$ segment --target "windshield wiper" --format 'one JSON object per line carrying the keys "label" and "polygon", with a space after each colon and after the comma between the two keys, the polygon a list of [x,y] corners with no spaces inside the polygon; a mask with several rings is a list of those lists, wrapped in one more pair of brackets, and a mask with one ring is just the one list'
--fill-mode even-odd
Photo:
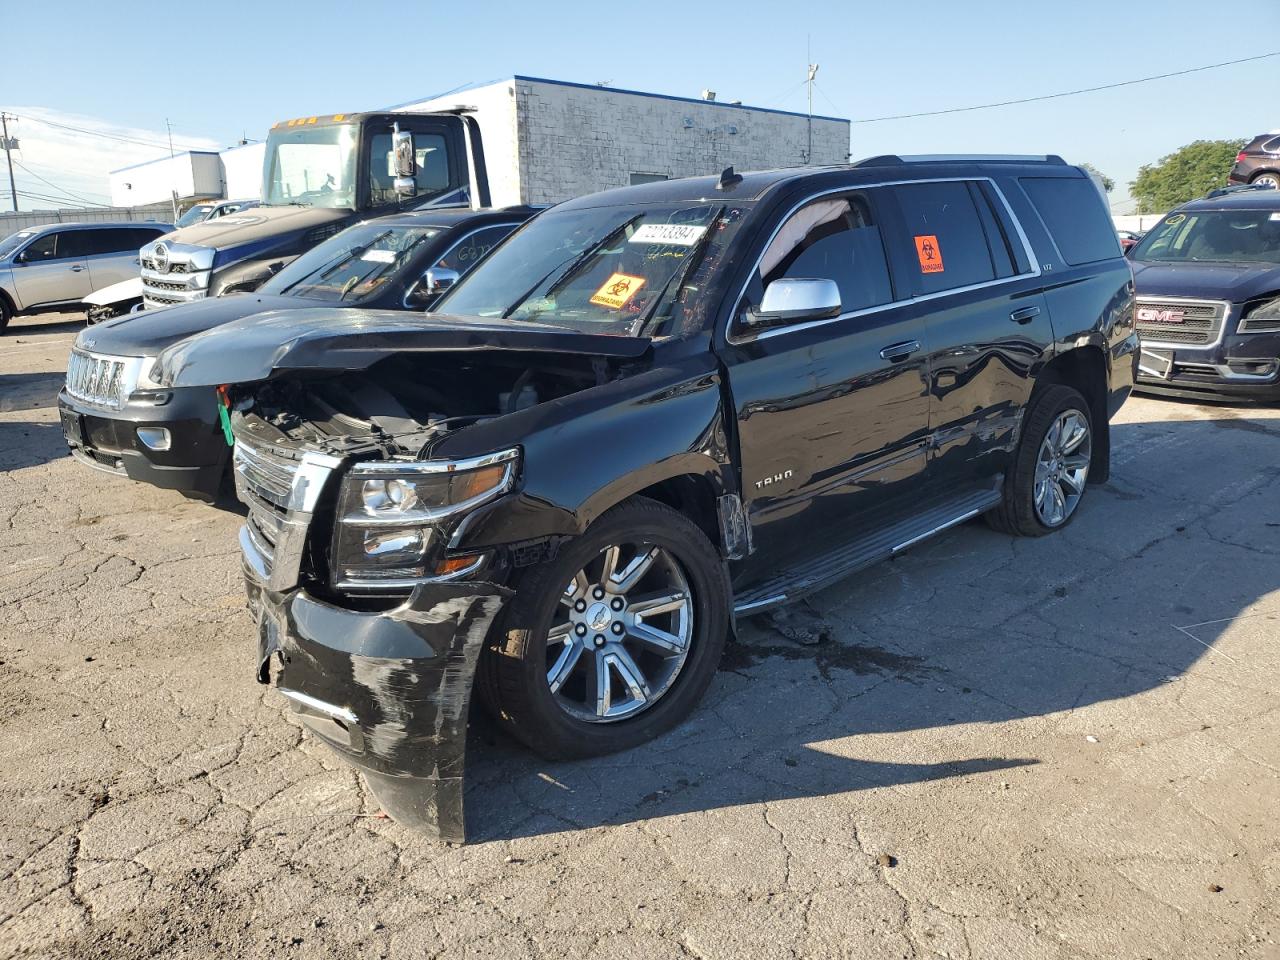
{"label": "windshield wiper", "polygon": [[544,275],[532,286],[527,290],[500,316],[507,320],[544,283],[561,270],[561,266],[568,262],[568,266],[560,273],[547,289],[547,294],[551,293],[576,272],[580,266],[611,242],[615,237],[645,215],[640,213],[625,221],[599,241],[585,249],[570,261],[562,261]]}

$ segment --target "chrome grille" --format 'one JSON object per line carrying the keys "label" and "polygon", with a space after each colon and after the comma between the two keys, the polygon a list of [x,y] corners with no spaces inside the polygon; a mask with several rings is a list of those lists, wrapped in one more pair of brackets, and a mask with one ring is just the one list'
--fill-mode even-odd
{"label": "chrome grille", "polygon": [[132,389],[132,367],[138,364],[140,360],[94,354],[73,350],[69,357],[66,384],[67,394],[88,403],[117,408],[122,405],[127,391]]}
{"label": "chrome grille", "polygon": [[165,306],[181,303],[186,301],[176,298],[152,294],[148,294],[145,298],[149,303]]}
{"label": "chrome grille", "polygon": [[1228,305],[1221,301],[1188,300],[1175,298],[1138,297],[1135,306],[1136,327],[1143,342],[1147,344],[1165,344],[1185,346],[1207,346],[1218,342],[1223,329]]}
{"label": "chrome grille", "polygon": [[[165,272],[175,274],[184,274],[188,272],[190,264],[178,262],[170,262],[168,268]],[[145,269],[152,270],[156,270],[155,262],[151,259],[143,258],[140,265]]]}
{"label": "chrome grille", "polygon": [[144,287],[150,290],[185,291],[188,289],[186,284],[181,282],[164,281],[160,281],[148,278],[144,283]]}

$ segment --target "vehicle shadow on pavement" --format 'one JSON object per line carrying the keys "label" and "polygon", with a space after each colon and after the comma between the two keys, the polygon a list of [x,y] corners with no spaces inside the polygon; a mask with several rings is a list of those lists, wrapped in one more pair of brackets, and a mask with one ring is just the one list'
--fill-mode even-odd
{"label": "vehicle shadow on pavement", "polygon": [[[993,791],[1004,786],[1000,772],[1033,765],[1064,739],[1086,750],[1103,739],[1163,738],[1182,728],[1202,729],[1200,716],[1183,715],[1175,698],[1158,697],[1140,711],[1143,728],[1082,730],[1076,710],[1189,682],[1251,683],[1247,662],[1214,647],[1229,627],[1274,633],[1280,610],[1254,606],[1280,589],[1280,422],[1225,411],[1210,419],[1115,424],[1112,476],[1095,488],[1071,526],[1050,537],[1016,540],[971,522],[817,595],[808,602],[828,637],[812,646],[794,642],[763,616],[742,622],[703,704],[686,723],[641,748],[585,762],[543,761],[504,735],[477,710],[468,754],[468,837],[481,842],[693,814],[746,804],[819,797],[961,777],[990,777]],[[1188,468],[1189,459],[1220,467]]]}
{"label": "vehicle shadow on pavement", "polygon": [[0,472],[7,472],[48,463],[70,455],[59,424],[41,423],[25,421],[0,421]]}

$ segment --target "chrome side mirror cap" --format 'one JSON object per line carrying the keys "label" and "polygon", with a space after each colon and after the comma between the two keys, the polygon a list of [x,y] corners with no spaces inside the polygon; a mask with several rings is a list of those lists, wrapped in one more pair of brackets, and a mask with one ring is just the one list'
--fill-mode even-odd
{"label": "chrome side mirror cap", "polygon": [[444,292],[456,283],[460,278],[459,272],[448,268],[434,267],[427,270],[419,281],[410,288],[405,297],[406,305],[427,308]]}
{"label": "chrome side mirror cap", "polygon": [[841,314],[841,300],[838,284],[830,279],[783,278],[770,283],[764,293],[761,304],[746,311],[743,318],[744,327],[758,329],[808,321],[834,318]]}

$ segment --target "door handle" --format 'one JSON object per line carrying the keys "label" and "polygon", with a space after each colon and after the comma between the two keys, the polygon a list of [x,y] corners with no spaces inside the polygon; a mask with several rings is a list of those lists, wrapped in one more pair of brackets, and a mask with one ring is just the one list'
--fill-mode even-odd
{"label": "door handle", "polygon": [[72,265],[69,269],[73,272],[82,272],[85,268],[81,265]]}
{"label": "door handle", "polygon": [[1014,322],[1021,324],[1026,324],[1040,314],[1040,307],[1032,305],[1013,311],[1010,315],[1010,319]]}
{"label": "door handle", "polygon": [[897,362],[905,359],[922,348],[917,340],[910,340],[884,347],[880,351],[881,359]]}

